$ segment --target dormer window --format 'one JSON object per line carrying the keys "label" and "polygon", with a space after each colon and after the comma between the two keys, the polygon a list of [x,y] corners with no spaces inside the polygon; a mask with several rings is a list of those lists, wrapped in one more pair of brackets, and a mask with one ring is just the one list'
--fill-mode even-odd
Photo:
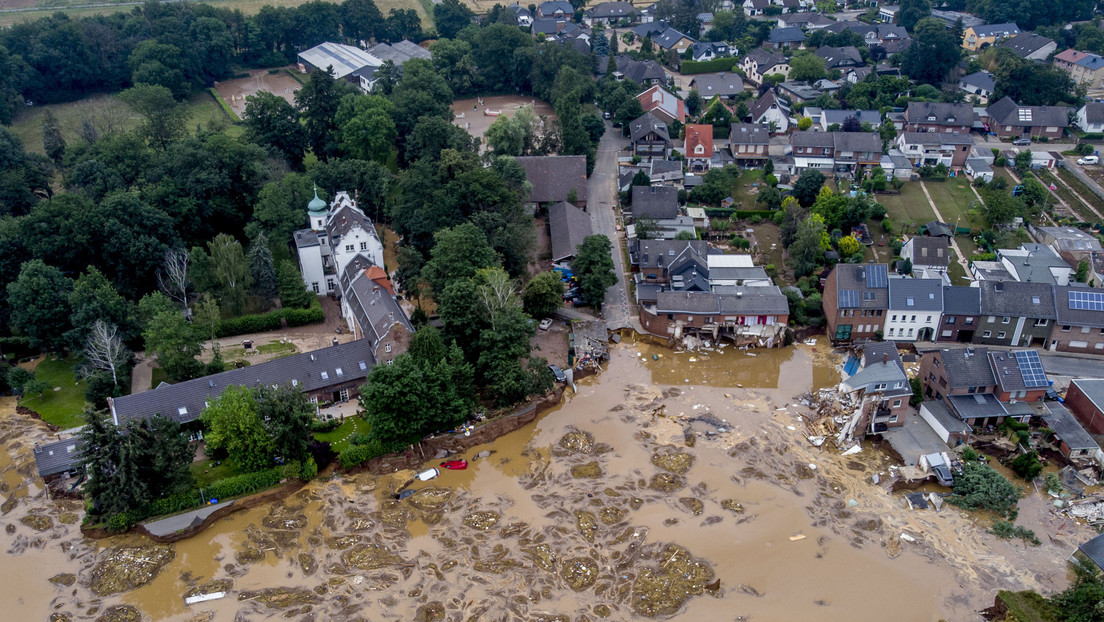
{"label": "dormer window", "polygon": [[327,371],[322,371],[320,375],[323,380],[327,380],[329,379],[329,375]]}
{"label": "dormer window", "polygon": [[188,408],[183,406],[178,408],[178,415],[182,417],[187,416],[188,412]]}

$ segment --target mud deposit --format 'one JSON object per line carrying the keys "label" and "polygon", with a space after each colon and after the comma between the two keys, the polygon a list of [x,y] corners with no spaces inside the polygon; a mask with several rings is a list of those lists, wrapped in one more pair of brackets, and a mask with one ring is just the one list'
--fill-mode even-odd
{"label": "mud deposit", "polygon": [[[448,471],[399,502],[391,496],[414,474],[325,476],[282,502],[233,514],[192,539],[156,546],[136,535],[88,542],[66,515],[83,511],[79,502],[49,502],[34,477],[30,451],[41,424],[0,417],[0,472],[13,486],[1,536],[6,558],[0,566],[0,589],[12,620],[217,620],[552,621],[656,619],[715,620],[974,620],[998,588],[1054,591],[1068,584],[1063,560],[1088,532],[1056,521],[1045,512],[1047,500],[1035,495],[1021,502],[1021,522],[1038,533],[1044,546],[1029,549],[985,534],[986,524],[954,510],[909,512],[902,498],[872,484],[869,475],[887,469],[886,457],[869,449],[856,456],[840,457],[808,445],[800,434],[802,408],[791,397],[833,381],[828,358],[805,347],[750,356],[740,352],[688,355],[627,343],[615,349],[609,367],[530,426],[460,456],[470,460],[467,471]],[[184,597],[226,591],[225,598],[186,607]]]}

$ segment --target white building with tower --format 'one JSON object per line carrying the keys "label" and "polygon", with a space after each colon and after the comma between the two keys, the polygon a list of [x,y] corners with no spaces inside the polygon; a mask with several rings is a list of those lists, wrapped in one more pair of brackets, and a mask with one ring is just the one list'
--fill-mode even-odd
{"label": "white building with tower", "polygon": [[307,289],[317,294],[330,294],[339,293],[339,278],[344,269],[358,259],[369,264],[384,268],[383,247],[371,221],[357,205],[355,200],[345,191],[337,192],[335,198],[329,205],[317,196],[317,191],[308,205],[309,228],[294,232],[294,238],[301,272]]}

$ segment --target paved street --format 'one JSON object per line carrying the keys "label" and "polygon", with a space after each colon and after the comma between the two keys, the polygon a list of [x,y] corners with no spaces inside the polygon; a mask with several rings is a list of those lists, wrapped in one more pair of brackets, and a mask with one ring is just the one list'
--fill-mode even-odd
{"label": "paved street", "polygon": [[609,329],[632,327],[630,306],[628,296],[626,267],[622,256],[622,236],[616,229],[617,215],[614,208],[617,200],[617,154],[628,142],[620,134],[620,130],[606,122],[606,131],[599,144],[595,168],[588,182],[588,204],[587,209],[591,216],[594,233],[605,235],[612,241],[612,252],[615,270],[619,277],[617,284],[608,290],[602,312]]}
{"label": "paved street", "polygon": [[1095,358],[1068,356],[1057,353],[1050,353],[1039,350],[1046,373],[1050,376],[1063,376],[1079,378],[1104,378],[1104,361]]}

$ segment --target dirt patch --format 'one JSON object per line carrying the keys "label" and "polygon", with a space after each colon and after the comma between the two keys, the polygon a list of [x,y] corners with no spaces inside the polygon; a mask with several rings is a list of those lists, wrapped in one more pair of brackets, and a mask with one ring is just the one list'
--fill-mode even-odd
{"label": "dirt patch", "polygon": [[[453,123],[459,127],[466,129],[472,136],[482,139],[487,129],[498,116],[512,117],[523,106],[531,106],[536,116],[541,117],[546,117],[550,120],[557,118],[550,105],[540,100],[530,97],[506,96],[488,96],[482,98],[482,105],[478,98],[455,100],[452,105],[454,117]],[[501,114],[486,114],[496,112]]]}
{"label": "dirt patch", "polygon": [[251,71],[249,77],[216,82],[215,89],[223,99],[240,118],[244,114],[246,103],[246,98],[259,92],[267,92],[279,96],[294,105],[294,92],[302,86],[301,84],[282,70],[277,73],[270,73],[266,69]]}

